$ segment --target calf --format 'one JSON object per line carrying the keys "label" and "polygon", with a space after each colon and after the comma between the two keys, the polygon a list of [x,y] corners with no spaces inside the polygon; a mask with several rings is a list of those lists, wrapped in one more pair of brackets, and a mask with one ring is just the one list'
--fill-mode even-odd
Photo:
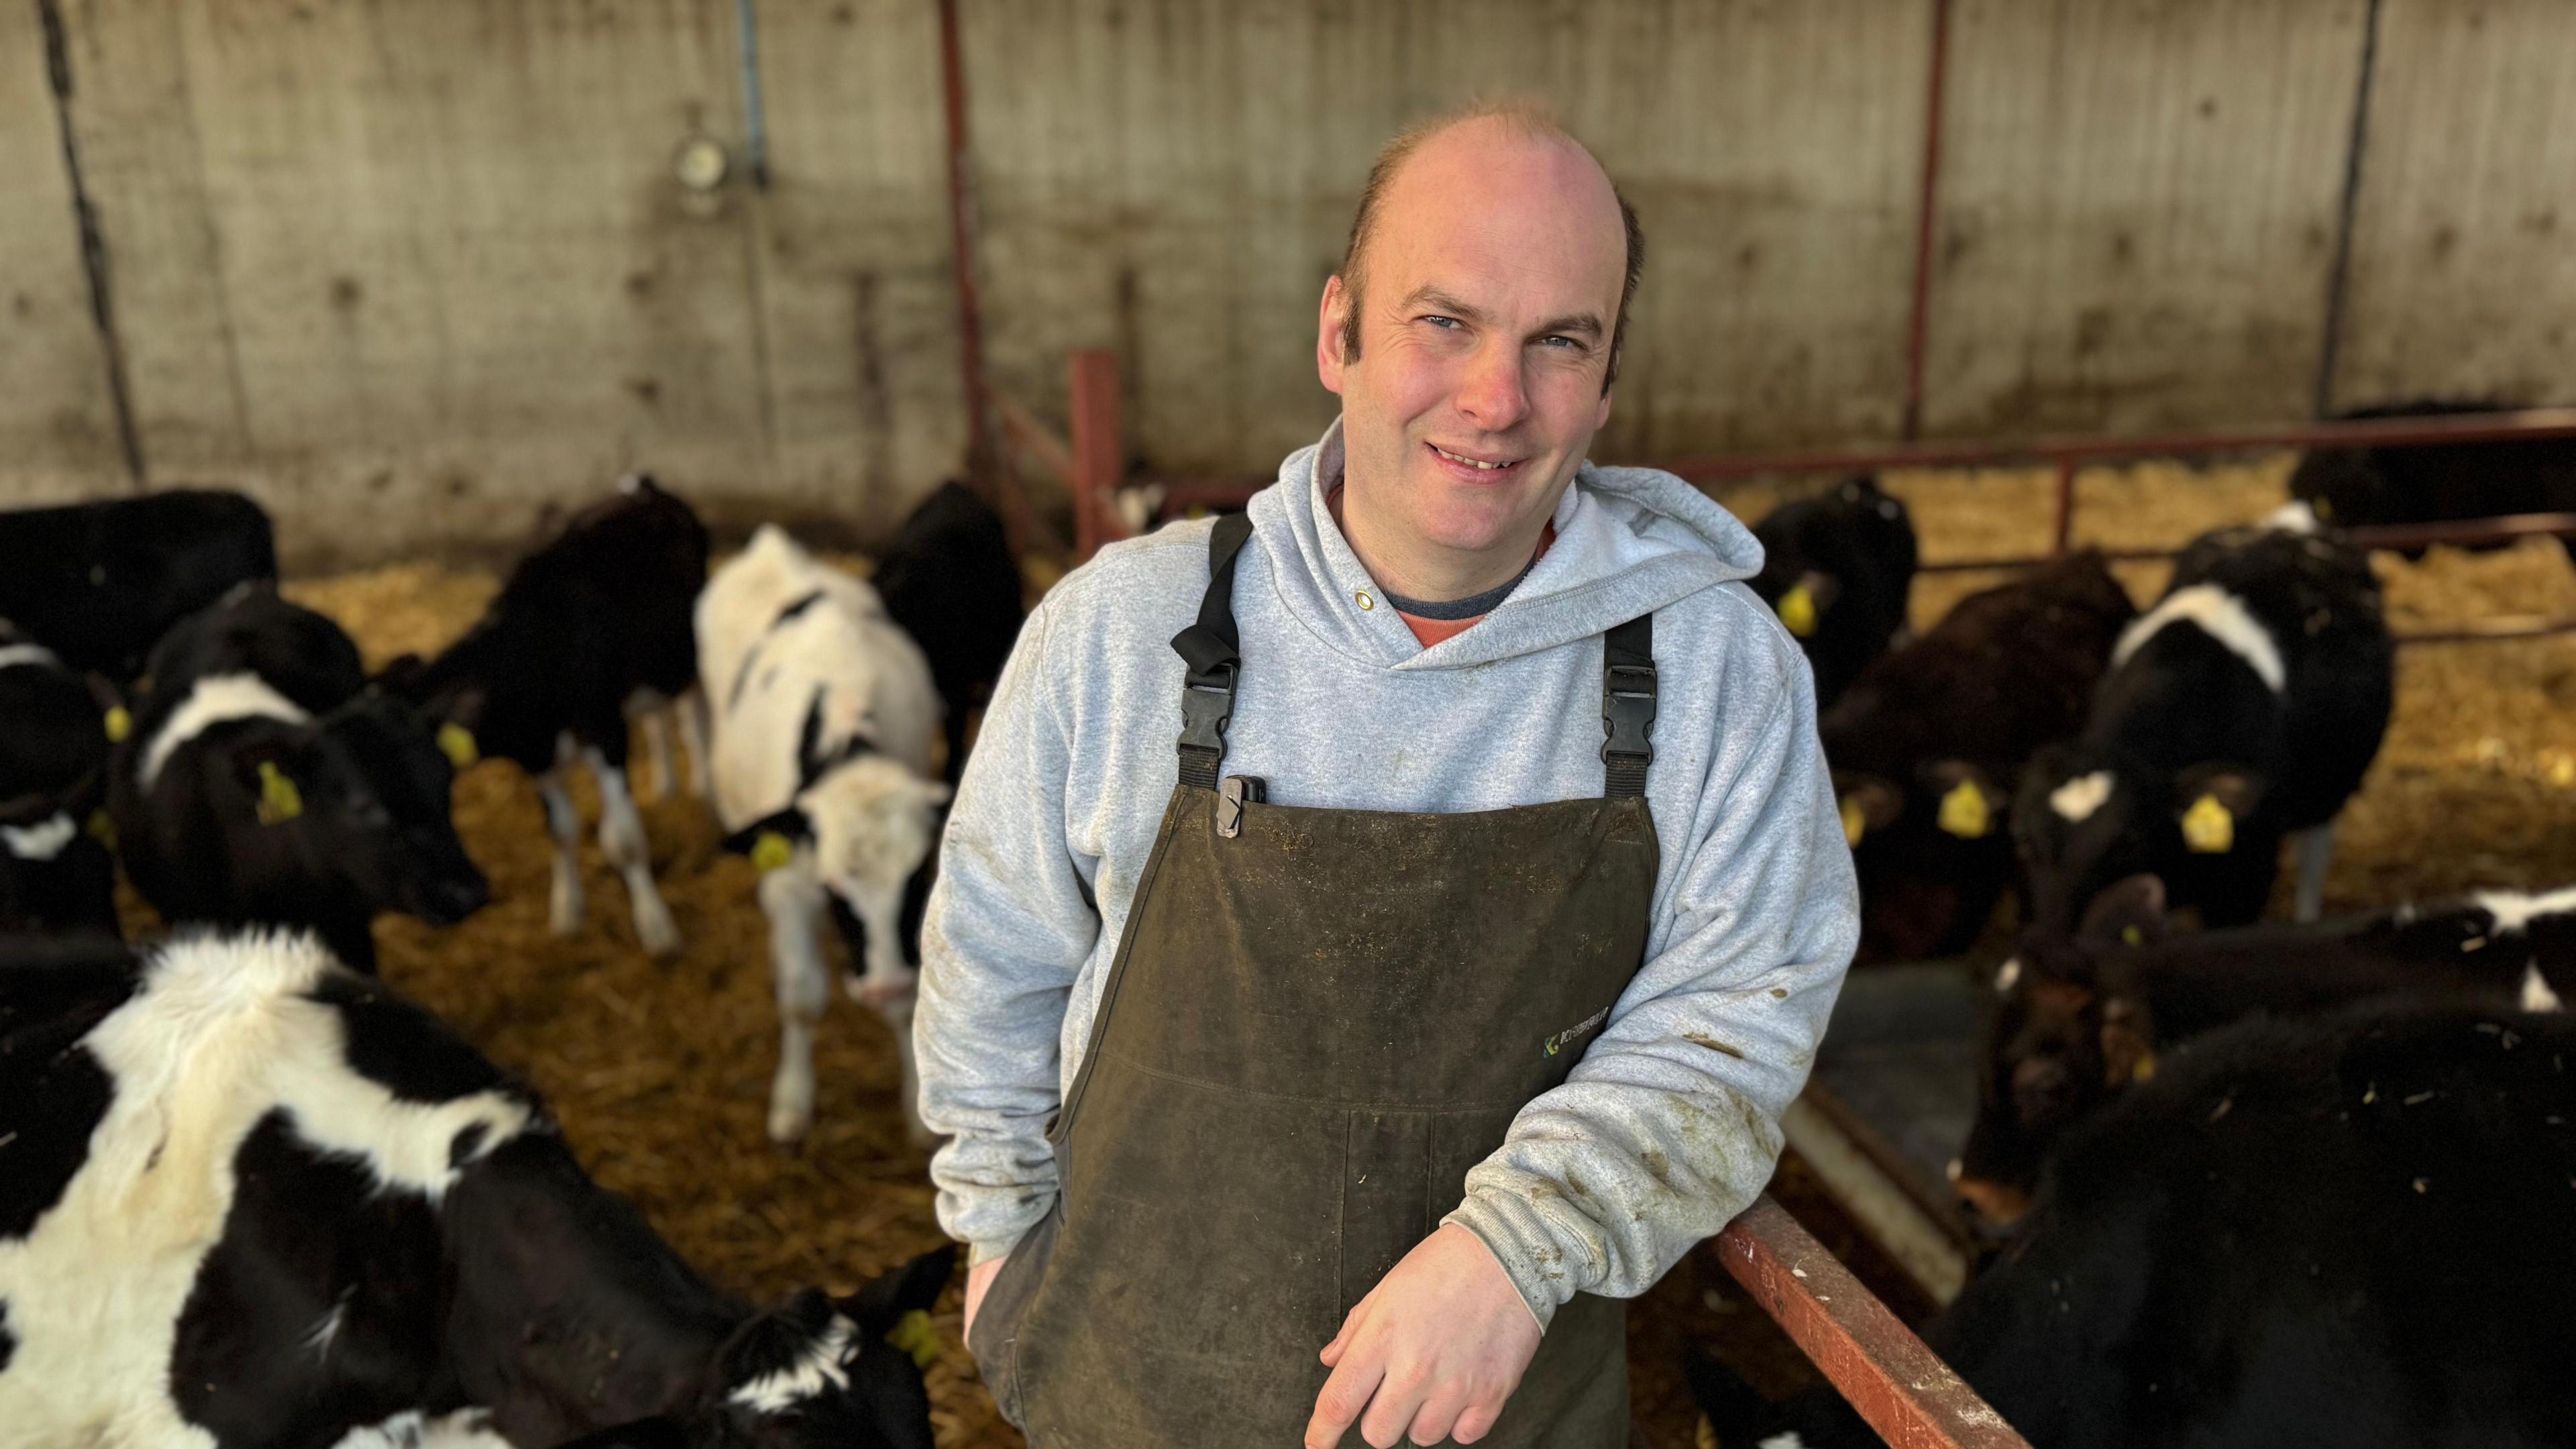
{"label": "calf", "polygon": [[594,1432],[646,1449],[930,1449],[932,1434],[919,1364],[938,1346],[924,1314],[949,1277],[953,1248],[928,1254],[843,1300],[810,1289],[763,1314],[706,1284],[626,1203],[588,1180],[539,1100],[422,1009],[336,964],[311,937],[189,935],[139,957],[112,943],[31,942],[0,950],[0,1335],[0,1444],[29,1445],[413,1446],[534,1449]]}
{"label": "calf", "polygon": [[2296,905],[2300,920],[2316,918],[2332,842],[2330,822],[2361,781],[2384,735],[2392,704],[2394,651],[2367,559],[2335,535],[2259,526],[2203,535],[2182,552],[2164,598],[2123,632],[2083,732],[2071,747],[2044,752],[2025,773],[2014,808],[2015,837],[2028,870],[2029,920],[2047,930],[2069,930],[2095,891],[2142,871],[2163,877],[2177,902],[2196,905],[2209,925],[2240,925],[2258,919],[2277,873],[2280,841],[2289,832],[2306,831]]}
{"label": "calf", "polygon": [[2492,891],[2427,909],[2409,908],[2317,926],[2269,927],[2168,936],[2156,878],[2137,876],[2097,896],[2082,933],[2072,940],[2031,933],[1995,977],[2000,1006],[1989,1027],[1981,1065],[1978,1115],[1952,1176],[1960,1194],[1983,1220],[2001,1227],[2019,1218],[2048,1155],[2065,1134],[2156,1074],[2160,1061],[2192,1038],[2252,1016],[2315,1016],[2364,999],[2387,996],[2476,998],[2494,1009],[2558,1010],[2562,993],[2576,989],[2576,888],[2537,896]]}
{"label": "calf", "polygon": [[1873,477],[1847,478],[1828,493],[1780,506],[1753,529],[1764,549],[1764,567],[1749,584],[1778,614],[1810,660],[1819,708],[1830,706],[1870,661],[1882,653],[1904,625],[1911,583],[1917,564],[1917,538],[1904,504],[1882,492]]}
{"label": "calf", "polygon": [[[2565,1444],[2576,1406],[2565,1346],[2576,1339],[2576,1240],[2564,1228],[2576,1185],[2576,1023],[2497,1010],[2361,1009],[2324,1019],[2250,1022],[2208,1039],[2066,1146],[2027,1232],[1977,1277],[1923,1339],[2032,1445],[2236,1449],[2308,1444],[2394,1449],[2447,1444],[2495,1449]],[[1848,1408],[1824,1394],[1764,1414],[1741,1386],[1694,1375],[1725,1443],[1799,1449],[1879,1443]]]}
{"label": "calf", "polygon": [[241,582],[276,578],[272,524],[256,502],[233,492],[174,490],[130,498],[44,508],[0,511],[0,616],[49,649],[74,673],[97,672],[120,682],[133,680],[156,641],[176,622],[208,606]]}
{"label": "calf", "polygon": [[953,787],[963,770],[969,712],[987,696],[1013,646],[1024,615],[1022,579],[998,516],[976,495],[952,480],[931,494],[908,518],[878,562],[871,579],[888,615],[921,646],[944,707],[945,775]]}
{"label": "calf", "polygon": [[412,704],[368,687],[355,644],[330,620],[254,586],[175,627],[150,658],[151,682],[134,705],[133,728],[109,770],[109,806],[129,876],[140,893],[171,923],[276,924],[312,927],[347,963],[373,970],[372,916],[393,909],[442,926],[462,919],[484,904],[488,887],[456,836],[449,812],[452,770],[426,719]]}
{"label": "calf", "polygon": [[[2341,528],[2424,523],[2519,514],[2576,511],[2576,438],[2559,437],[2393,447],[2323,448],[2304,454],[2290,478],[2291,498],[2307,503],[2319,519]],[[2431,418],[2496,410],[2493,403],[2418,401],[2356,410],[2340,415],[2347,420]],[[2576,537],[2560,541],[2576,554]],[[2410,558],[2423,554],[2419,548],[2404,550]]]}
{"label": "calf", "polygon": [[904,1108],[919,1141],[909,1026],[918,952],[906,922],[915,928],[948,787],[928,777],[930,744],[940,709],[929,666],[909,637],[882,611],[868,586],[817,561],[772,525],[712,579],[698,605],[701,687],[714,706],[715,802],[731,848],[748,852],[763,871],[758,894],[768,920],[783,1036],[767,1127],[774,1140],[795,1141],[810,1127],[813,1101],[812,1034],[828,989],[818,942],[819,921],[835,898],[858,928],[849,993],[880,1012],[893,1028],[902,1062]]}
{"label": "calf", "polygon": [[1869,664],[1819,723],[1860,879],[1863,903],[1862,960],[1908,961],[1959,953],[1977,938],[2015,870],[2007,818],[2011,783],[2038,748],[2074,735],[2121,631],[2135,616],[2134,607],[2094,551],[2055,560],[2009,583],[1967,597],[1926,634]]}
{"label": "calf", "polygon": [[[387,673],[388,682],[452,728],[441,735],[460,767],[481,755],[507,759],[538,780],[555,846],[549,921],[558,935],[578,932],[585,910],[577,863],[581,822],[565,784],[576,751],[594,775],[601,803],[600,847],[624,880],[637,939],[653,955],[677,953],[680,936],[653,878],[648,842],[626,778],[629,712],[682,698],[696,678],[690,608],[706,578],[708,534],[687,504],[640,474],[624,481],[620,493],[575,515],[559,536],[519,562],[480,622],[434,661],[399,660]],[[706,758],[698,706],[680,711],[694,769]]]}
{"label": "calf", "polygon": [[90,685],[64,667],[52,652],[0,624],[0,775],[0,932],[92,930],[115,934],[119,928],[113,902],[114,865],[95,818],[104,797],[112,730],[122,727],[123,716],[103,710]]}

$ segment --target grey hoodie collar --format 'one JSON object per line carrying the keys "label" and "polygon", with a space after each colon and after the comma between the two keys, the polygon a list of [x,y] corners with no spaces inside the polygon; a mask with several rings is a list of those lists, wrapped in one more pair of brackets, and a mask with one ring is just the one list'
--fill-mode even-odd
{"label": "grey hoodie collar", "polygon": [[1328,508],[1328,487],[1342,473],[1342,431],[1338,417],[1318,443],[1288,456],[1275,483],[1254,496],[1248,509],[1281,606],[1322,644],[1358,661],[1396,670],[1456,669],[1538,652],[1590,636],[1714,585],[1758,574],[1763,552],[1751,533],[1727,511],[1675,476],[1656,470],[1583,464],[1554,515],[1557,540],[1504,602],[1474,627],[1427,649],[1420,645],[1352,551]]}

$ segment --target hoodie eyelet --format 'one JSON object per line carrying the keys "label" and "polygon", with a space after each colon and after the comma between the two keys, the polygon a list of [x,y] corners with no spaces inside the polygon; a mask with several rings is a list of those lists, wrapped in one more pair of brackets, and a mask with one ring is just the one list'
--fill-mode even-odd
{"label": "hoodie eyelet", "polygon": [[1366,590],[1355,591],[1354,596],[1359,608],[1365,611],[1373,610],[1375,605],[1372,595]]}

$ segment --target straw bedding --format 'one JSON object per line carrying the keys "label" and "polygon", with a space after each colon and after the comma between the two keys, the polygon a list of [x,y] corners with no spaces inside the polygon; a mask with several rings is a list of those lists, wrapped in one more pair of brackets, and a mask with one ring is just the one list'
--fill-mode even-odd
{"label": "straw bedding", "polygon": [[[455,798],[459,830],[495,888],[491,907],[443,933],[391,918],[379,927],[384,974],[547,1094],[585,1163],[715,1281],[760,1298],[811,1282],[846,1288],[940,1241],[922,1155],[904,1141],[891,1046],[876,1017],[836,997],[817,1042],[817,1126],[798,1151],[772,1149],[761,1131],[776,1038],[764,933],[747,862],[721,854],[710,814],[689,798],[646,800],[657,875],[688,944],[679,960],[657,965],[637,950],[621,886],[589,843],[582,854],[590,923],[577,938],[557,939],[545,925],[549,847],[535,790],[504,764],[483,763],[461,777]],[[2576,640],[2422,646],[2401,653],[2398,714],[2387,746],[2345,819],[2328,908],[2350,911],[2486,885],[2536,887],[2576,881]],[[1692,1415],[1674,1363],[1680,1341],[1704,1341],[1766,1388],[1787,1389],[1806,1374],[1792,1350],[1710,1263],[1694,1259],[1633,1315],[1638,1416],[1659,1444],[1690,1444]],[[2077,539],[2113,546],[2170,545],[2207,526],[2261,516],[2278,502],[2286,457],[2201,472],[2163,463],[2084,473]],[[2401,629],[2434,627],[2500,614],[2576,614],[2576,574],[2553,543],[2482,554],[2437,550],[2418,565],[2382,556],[2392,619]],[[297,581],[288,592],[347,625],[373,661],[435,648],[468,625],[495,588],[489,574],[410,562],[365,573]],[[1894,473],[1887,485],[1913,509],[1927,560],[2043,550],[2051,521],[2047,470]],[[939,1319],[951,1346],[929,1375],[941,1445],[1013,1446],[959,1343],[954,1288]],[[1778,1185],[1795,1207],[1883,1293],[1903,1291],[1792,1164]],[[1915,591],[1918,626],[1991,577],[1931,575]],[[1753,517],[1782,491],[1750,485],[1727,498]],[[2160,584],[2160,565],[2123,570],[2142,600]]]}

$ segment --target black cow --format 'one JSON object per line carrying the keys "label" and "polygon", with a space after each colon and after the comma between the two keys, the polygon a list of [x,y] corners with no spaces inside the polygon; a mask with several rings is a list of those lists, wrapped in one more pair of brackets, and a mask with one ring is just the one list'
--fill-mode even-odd
{"label": "black cow", "polygon": [[983,500],[953,480],[932,493],[906,520],[870,577],[889,614],[921,646],[944,704],[945,772],[948,783],[957,784],[964,766],[968,712],[987,696],[1011,650],[1024,616],[1022,580],[999,518]]}
{"label": "black cow", "polygon": [[444,926],[482,906],[489,889],[456,836],[450,813],[451,767],[426,717],[412,704],[369,687],[354,643],[328,619],[255,586],[182,623],[152,652],[150,687],[135,699],[133,729],[109,769],[109,806],[129,876],[140,893],[171,923],[275,924],[313,927],[349,964],[373,970],[372,917],[392,909]]}
{"label": "black cow", "polygon": [[208,606],[244,581],[273,580],[277,574],[272,526],[260,506],[240,493],[174,489],[135,498],[0,512],[0,616],[52,650],[76,673],[97,672],[120,682],[134,679],[153,645],[179,620]]}
{"label": "black cow", "polygon": [[0,624],[0,793],[0,931],[119,930],[113,900],[114,864],[96,819],[105,795],[111,729],[123,728],[122,716],[111,717],[89,684],[65,668],[52,652]]}
{"label": "black cow", "polygon": [[2049,930],[2070,930],[2094,893],[2122,877],[2147,872],[2163,878],[2177,903],[2198,906],[2207,925],[2240,925],[2259,918],[2277,873],[2283,836],[2305,830],[2297,914],[2315,919],[2331,845],[2331,821],[2361,781],[2383,738],[2392,706],[2394,651],[2368,560],[2336,534],[2259,527],[2221,530],[2198,538],[2182,553],[2164,598],[2123,633],[2082,735],[2070,746],[2041,753],[2024,776],[2014,807],[2015,838],[2028,869],[2029,921]]}
{"label": "black cow", "polygon": [[311,938],[186,936],[140,956],[112,943],[36,941],[0,948],[0,1393],[0,1425],[14,1445],[217,1443],[231,1449],[432,1444],[549,1447],[589,1434],[637,1449],[931,1449],[932,1432],[919,1364],[938,1348],[925,1314],[951,1274],[953,1247],[919,1257],[845,1299],[809,1289],[762,1313],[704,1282],[628,1205],[587,1178],[540,1102],[422,1008],[337,965]]}
{"label": "black cow", "polygon": [[2096,553],[2088,550],[2049,563],[2001,586],[1968,596],[1926,634],[1869,664],[1819,722],[1859,875],[1863,902],[1862,960],[1908,961],[1959,953],[1977,938],[2015,870],[2008,818],[2013,781],[2039,747],[2074,736],[2119,635],[2137,612]]}
{"label": "black cow", "polygon": [[[2563,1446],[2576,1419],[2576,1377],[2566,1373],[2566,1347],[2576,1340],[2576,1236],[2564,1231],[2576,1186],[2576,1023],[2479,1009],[2358,1009],[2324,1019],[2252,1022],[2204,1040],[2066,1146],[2026,1233],[1977,1277],[1923,1338],[2013,1427],[2039,1449],[2263,1449],[2308,1444],[2360,1449]],[[1879,1443],[1851,1411],[1825,1393],[1764,1412],[1741,1385],[1707,1370],[1693,1377],[1726,1444],[1818,1449]]]}
{"label": "black cow", "polygon": [[[432,662],[397,661],[386,682],[456,729],[442,732],[460,766],[479,755],[507,759],[538,780],[556,850],[550,918],[557,934],[577,933],[585,913],[576,860],[581,824],[564,782],[576,746],[594,774],[601,801],[600,845],[625,882],[638,942],[656,956],[677,953],[681,938],[652,876],[649,848],[627,779],[629,711],[680,700],[697,678],[692,611],[707,574],[709,535],[687,503],[637,474],[614,495],[574,515],[559,535],[520,561],[479,623]],[[693,770],[704,780],[706,752],[700,701],[680,710]]]}
{"label": "black cow", "polygon": [[2020,1217],[2049,1152],[2063,1135],[2157,1073],[2159,1063],[2182,1043],[2245,1018],[2313,1016],[2374,997],[2474,997],[2495,1009],[2558,1010],[2562,993],[2576,992],[2576,889],[2536,896],[2492,891],[2453,902],[2325,923],[2169,935],[2160,886],[2154,877],[2135,877],[2097,896],[2081,934],[2073,939],[2030,933],[1995,978],[2000,1001],[1982,1052],[1978,1114],[1953,1178],[1962,1197],[1989,1224],[2006,1225]]}
{"label": "black cow", "polygon": [[[2559,437],[2406,446],[2320,448],[2303,455],[2288,484],[2293,499],[2307,503],[2319,519],[2340,528],[2424,523],[2519,514],[2576,511],[2576,438]],[[2494,411],[2499,404],[2452,401],[2413,401],[2354,410],[2338,416],[2345,420],[2421,419]],[[2576,539],[2561,541],[2576,556]],[[2408,557],[2421,557],[2422,548],[2404,550]]]}
{"label": "black cow", "polygon": [[1881,491],[1874,477],[1862,476],[1845,480],[1827,493],[1777,507],[1752,530],[1764,548],[1764,566],[1749,585],[1777,612],[1810,660],[1819,708],[1831,705],[1866,665],[1885,650],[1904,625],[1911,582],[1917,566],[1917,538],[1904,504]]}

